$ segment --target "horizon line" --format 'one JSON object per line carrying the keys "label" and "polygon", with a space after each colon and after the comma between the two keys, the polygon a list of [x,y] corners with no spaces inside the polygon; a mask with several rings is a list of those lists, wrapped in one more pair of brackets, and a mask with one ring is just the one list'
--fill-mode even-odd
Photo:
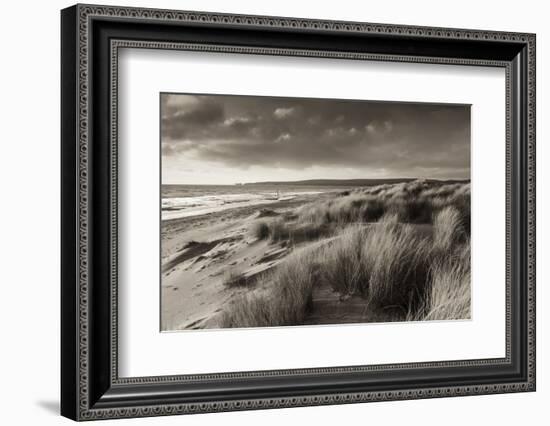
{"label": "horizon line", "polygon": [[302,183],[322,181],[329,182],[348,182],[371,181],[412,181],[416,180],[435,181],[439,181],[443,182],[448,181],[470,181],[471,177],[465,178],[430,178],[408,177],[397,177],[395,178],[354,178],[348,179],[344,178],[340,179],[324,178],[303,179],[297,180],[277,180],[255,181],[245,182],[223,183],[207,183],[203,184],[197,183],[161,183],[161,185],[189,185],[212,186],[214,185],[219,186],[239,186],[259,184],[274,184],[297,183]]}

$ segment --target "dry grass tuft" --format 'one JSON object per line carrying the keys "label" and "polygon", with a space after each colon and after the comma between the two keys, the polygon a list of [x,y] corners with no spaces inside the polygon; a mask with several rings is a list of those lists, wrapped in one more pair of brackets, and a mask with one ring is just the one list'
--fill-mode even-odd
{"label": "dry grass tuft", "polygon": [[368,300],[373,306],[382,307],[395,307],[406,311],[410,308],[415,309],[423,299],[430,276],[430,245],[428,240],[419,236],[411,226],[401,224],[397,225],[384,223],[369,234],[363,246],[362,258],[370,272],[367,293]]}
{"label": "dry grass tuft", "polygon": [[420,237],[410,225],[405,225],[397,223],[397,215],[391,214],[384,217],[379,224],[367,227],[354,226],[345,229],[334,243],[326,247],[323,253],[323,262],[319,271],[319,277],[341,294],[360,294],[374,307],[393,307],[407,310],[412,303],[416,307],[423,298],[429,275],[430,264],[429,259],[430,245],[427,239]]}
{"label": "dry grass tuft", "polygon": [[417,312],[415,316],[409,319],[424,320],[446,320],[469,319],[471,315],[471,290],[470,247],[469,242],[461,247],[450,259],[437,261],[433,266],[432,277],[429,289],[426,295],[423,308]]}
{"label": "dry grass tuft", "polygon": [[368,231],[364,227],[356,226],[352,226],[343,230],[338,239],[331,244],[325,247],[322,251],[323,264],[318,276],[336,291],[343,294],[352,294],[363,291],[368,285],[368,272],[365,268],[365,264],[362,258],[362,250],[364,241]]}
{"label": "dry grass tuft", "polygon": [[270,230],[269,229],[269,225],[264,221],[257,221],[252,225],[251,232],[253,236],[257,239],[261,240],[266,239],[269,237]]}
{"label": "dry grass tuft", "polygon": [[224,275],[223,284],[225,287],[229,288],[242,287],[246,287],[252,285],[253,281],[242,274],[236,272],[232,270],[227,270]]}
{"label": "dry grass tuft", "polygon": [[455,207],[449,206],[443,209],[436,214],[434,220],[434,231],[433,244],[434,248],[444,254],[443,255],[451,253],[454,247],[459,243],[463,241],[466,236],[460,213]]}
{"label": "dry grass tuft", "polygon": [[261,240],[268,239],[273,242],[277,242],[286,241],[294,244],[306,241],[311,241],[328,235],[332,232],[332,228],[326,224],[321,222],[300,222],[288,223],[282,218],[277,218],[269,222],[263,221],[255,222],[252,227],[251,231],[253,236],[257,239]]}
{"label": "dry grass tuft", "polygon": [[252,327],[300,325],[312,306],[312,294],[314,283],[314,275],[315,263],[311,252],[304,251],[297,251],[275,270],[264,277],[264,282],[270,282],[270,290],[259,289],[256,293],[241,295],[232,302],[228,308],[222,313],[220,321],[221,327]]}

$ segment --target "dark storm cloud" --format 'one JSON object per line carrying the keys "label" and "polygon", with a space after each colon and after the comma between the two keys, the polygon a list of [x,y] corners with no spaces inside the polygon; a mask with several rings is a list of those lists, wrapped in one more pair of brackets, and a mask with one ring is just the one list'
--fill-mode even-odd
{"label": "dark storm cloud", "polygon": [[163,94],[161,98],[161,128],[163,156],[190,154],[196,159],[217,162],[227,167],[246,168],[251,166],[278,167],[301,169],[313,166],[348,168],[366,167],[387,170],[389,174],[428,174],[457,177],[468,177],[470,164],[470,110],[469,106],[315,99],[212,95],[181,95]]}

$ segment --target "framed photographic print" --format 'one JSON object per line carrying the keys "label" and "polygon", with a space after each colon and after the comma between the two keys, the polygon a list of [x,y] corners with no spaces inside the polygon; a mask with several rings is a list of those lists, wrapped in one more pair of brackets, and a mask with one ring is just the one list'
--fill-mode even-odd
{"label": "framed photographic print", "polygon": [[514,392],[535,391],[535,36],[531,34],[84,5],[62,10],[62,331],[61,414],[75,420],[85,420]]}

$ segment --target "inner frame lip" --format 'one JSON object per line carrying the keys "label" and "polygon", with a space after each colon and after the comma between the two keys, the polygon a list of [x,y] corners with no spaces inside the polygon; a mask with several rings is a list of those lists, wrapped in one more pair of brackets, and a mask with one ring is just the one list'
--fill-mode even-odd
{"label": "inner frame lip", "polygon": [[[355,373],[366,374],[374,371],[383,370],[390,372],[398,370],[424,368],[450,369],[467,365],[473,367],[484,367],[488,365],[503,365],[507,366],[513,364],[508,348],[510,347],[508,320],[506,326],[507,331],[506,356],[502,358],[491,358],[449,361],[417,362],[392,364],[360,365],[317,368],[306,368],[275,370],[262,370],[222,373],[187,374],[183,375],[127,377],[113,377],[113,385],[126,385],[134,383],[144,384],[171,383],[175,381],[195,382],[199,380],[225,380],[270,377],[274,375],[290,377],[307,374],[334,375]],[[118,59],[118,50],[127,48],[152,49],[187,50],[196,50],[202,52],[220,52],[239,53],[240,47],[220,45],[215,45],[214,50],[204,46],[191,43],[177,43],[169,42],[163,43],[140,40],[116,39],[110,39],[111,59],[116,66]],[[402,56],[386,55],[383,58],[379,55],[361,54],[361,59],[379,61],[406,62],[451,65],[464,65],[498,67],[505,68],[507,89],[511,74],[510,64],[504,61],[490,61],[475,59],[466,61],[461,59],[444,60],[440,62],[433,58],[426,60],[410,56],[406,59]],[[286,50],[277,49],[278,56],[285,54],[292,56],[311,56],[315,57],[319,54],[323,54],[322,58],[333,59],[350,59],[341,57],[337,52],[329,52],[339,56],[334,57],[326,56],[326,52],[290,49]],[[246,46],[242,48],[244,54],[254,54],[259,48]],[[377,101],[354,99],[349,100],[360,102],[395,102],[400,103],[400,101]],[[410,103],[449,104],[433,102],[404,102]],[[263,55],[269,53],[271,48],[262,48]],[[247,95],[229,94],[233,96],[249,96]],[[165,91],[160,93],[181,93]],[[460,103],[456,105],[470,105]]]}

